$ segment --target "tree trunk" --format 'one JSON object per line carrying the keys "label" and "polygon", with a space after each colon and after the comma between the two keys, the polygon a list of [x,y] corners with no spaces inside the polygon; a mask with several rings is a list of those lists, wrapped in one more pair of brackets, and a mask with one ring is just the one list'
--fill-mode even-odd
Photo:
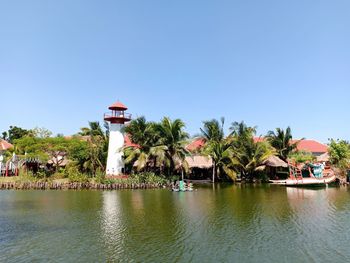
{"label": "tree trunk", "polygon": [[212,183],[215,183],[215,176],[216,172],[215,174],[216,170],[216,166],[214,162],[213,164],[212,179]]}

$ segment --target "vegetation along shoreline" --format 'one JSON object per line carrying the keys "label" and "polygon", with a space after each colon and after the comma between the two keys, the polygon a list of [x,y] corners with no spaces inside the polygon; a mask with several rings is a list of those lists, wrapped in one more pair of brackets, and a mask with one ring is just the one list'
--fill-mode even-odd
{"label": "vegetation along shoreline", "polygon": [[176,181],[184,179],[217,182],[267,182],[284,179],[290,177],[290,165],[304,169],[311,169],[314,162],[330,168],[342,183],[346,183],[350,165],[350,146],[347,141],[330,139],[327,145],[311,140],[293,138],[290,126],[285,129],[278,128],[261,136],[257,135],[256,127],[248,125],[244,122],[233,122],[229,128],[229,134],[224,134],[225,118],[204,121],[199,134],[191,138],[185,130],[185,123],[181,120],[164,117],[160,122],[150,122],[144,117],[139,117],[124,126],[124,134],[123,159],[126,165],[120,177],[106,177],[106,162],[108,150],[109,126],[94,122],[89,122],[89,126],[81,128],[79,132],[71,136],[53,135],[50,131],[44,128],[25,129],[14,126],[2,133],[0,148],[0,189],[135,189],[168,188]]}

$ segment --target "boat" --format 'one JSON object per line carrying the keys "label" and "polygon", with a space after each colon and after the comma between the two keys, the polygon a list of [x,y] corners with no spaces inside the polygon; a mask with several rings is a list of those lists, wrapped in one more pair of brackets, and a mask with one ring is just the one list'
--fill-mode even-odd
{"label": "boat", "polygon": [[298,187],[318,187],[327,186],[331,184],[336,182],[337,178],[332,169],[325,167],[324,164],[314,163],[316,164],[310,163],[306,163],[300,170],[297,166],[289,164],[289,178],[282,180],[270,180],[270,183],[280,185]]}
{"label": "boat", "polygon": [[175,185],[177,186],[172,187],[172,191],[177,192],[184,192],[189,191],[189,192],[194,190],[193,188],[193,184],[191,183],[186,184],[184,181],[179,181],[179,184]]}

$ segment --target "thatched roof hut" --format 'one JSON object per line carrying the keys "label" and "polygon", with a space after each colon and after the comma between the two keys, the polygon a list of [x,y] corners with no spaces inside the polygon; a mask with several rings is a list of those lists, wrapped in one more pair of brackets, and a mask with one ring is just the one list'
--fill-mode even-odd
{"label": "thatched roof hut", "polygon": [[189,168],[194,168],[207,169],[212,168],[213,164],[212,160],[210,157],[199,155],[195,155],[191,156],[187,156],[185,159],[188,164]]}
{"label": "thatched roof hut", "polygon": [[272,167],[282,167],[287,168],[288,166],[288,164],[284,161],[278,157],[276,156],[271,156],[263,163],[265,166]]}

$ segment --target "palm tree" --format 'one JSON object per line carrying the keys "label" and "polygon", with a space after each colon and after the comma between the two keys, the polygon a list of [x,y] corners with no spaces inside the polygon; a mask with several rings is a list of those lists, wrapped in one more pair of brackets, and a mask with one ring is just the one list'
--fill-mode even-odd
{"label": "palm tree", "polygon": [[175,171],[176,164],[179,163],[181,168],[182,172],[187,168],[187,164],[185,158],[189,153],[185,146],[186,146],[186,139],[188,138],[188,134],[184,131],[185,125],[183,121],[179,119],[175,119],[173,122],[169,117],[164,117],[159,124],[155,125],[155,129],[158,134],[159,138],[158,146],[158,153],[163,151],[164,162],[169,168],[169,174]]}
{"label": "palm tree", "polygon": [[107,126],[105,121],[104,125],[105,131],[104,131],[99,122],[89,122],[89,127],[82,127],[77,135],[84,136],[89,136],[88,143],[88,156],[83,165],[84,169],[95,173],[97,169],[103,170],[105,169],[105,165],[107,158],[108,149],[109,131],[108,123]]}
{"label": "palm tree", "polygon": [[245,124],[244,121],[240,121],[242,122],[234,122],[231,124],[230,131],[231,131],[230,135],[242,137],[251,137],[255,135],[256,133],[256,127],[250,127]]}
{"label": "palm tree", "polygon": [[224,139],[220,141],[212,141],[208,143],[204,149],[204,153],[205,153],[211,157],[213,162],[213,167],[212,182],[214,183],[216,177],[220,177],[220,175],[224,173],[229,176],[232,180],[236,180],[236,173],[234,169],[234,165],[236,164],[236,160],[234,152],[230,141],[226,139],[225,141]]}
{"label": "palm tree", "polygon": [[276,150],[278,155],[282,160],[287,161],[288,157],[297,147],[297,142],[293,143],[292,138],[292,134],[291,129],[292,128],[288,127],[287,128],[284,132],[284,130],[280,128],[276,128],[276,132],[272,131],[268,131],[267,138],[270,143]]}
{"label": "palm tree", "polygon": [[153,161],[153,168],[156,164],[157,155],[161,156],[163,155],[159,152],[160,148],[156,147],[159,137],[155,130],[155,124],[151,122],[147,122],[145,117],[142,116],[133,120],[125,127],[125,131],[130,138],[130,140],[136,145],[132,146],[127,146],[125,149],[125,153],[126,157],[125,162],[128,163],[137,163],[137,169],[138,171],[149,168],[150,161]]}
{"label": "palm tree", "polygon": [[80,128],[81,130],[78,134],[82,136],[100,136],[105,137],[106,134],[103,131],[101,126],[99,122],[89,122],[89,127],[84,127]]}
{"label": "palm tree", "polygon": [[199,128],[206,142],[206,146],[204,148],[204,153],[211,157],[213,163],[212,182],[215,183],[215,177],[219,175],[221,170],[219,163],[222,159],[222,153],[227,152],[223,144],[224,134],[224,118],[222,117],[219,121],[215,119],[203,122],[203,128]]}
{"label": "palm tree", "polygon": [[212,142],[214,141],[219,142],[224,139],[224,129],[223,131],[224,123],[225,121],[223,117],[220,119],[220,123],[218,120],[214,119],[208,121],[204,121],[203,124],[203,128],[200,128],[202,134],[204,138],[207,142]]}
{"label": "palm tree", "polygon": [[270,156],[276,154],[274,149],[266,140],[261,142],[253,142],[251,145],[250,143],[244,144],[247,146],[243,148],[234,149],[235,153],[235,164],[234,164],[236,172],[241,174],[241,176],[248,178],[253,178],[256,172],[258,167],[262,165]]}
{"label": "palm tree", "polygon": [[269,143],[264,141],[260,142],[255,142],[254,137],[256,134],[256,127],[249,127],[243,122],[233,122],[230,128],[231,132],[230,136],[231,140],[231,143],[235,157],[235,163],[234,165],[237,173],[239,173],[244,177],[252,178],[256,172],[256,168],[262,164],[269,157],[274,154],[274,150]]}

